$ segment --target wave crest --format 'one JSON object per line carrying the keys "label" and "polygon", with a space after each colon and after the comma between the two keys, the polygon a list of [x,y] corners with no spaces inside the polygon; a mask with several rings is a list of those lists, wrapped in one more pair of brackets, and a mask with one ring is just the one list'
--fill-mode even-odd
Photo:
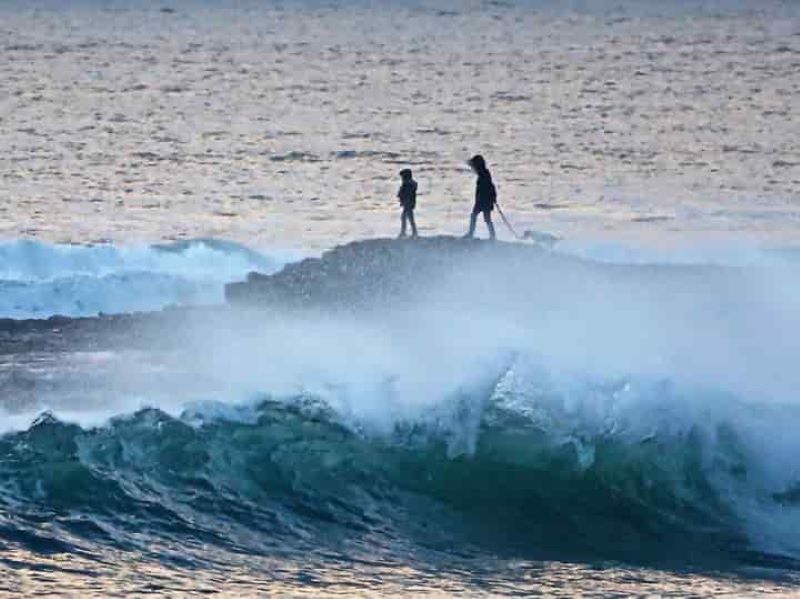
{"label": "wave crest", "polygon": [[17,526],[23,529],[46,513],[55,514],[54,539],[63,539],[76,511],[93,523],[82,539],[138,547],[140,530],[148,530],[147,543],[179,534],[224,548],[245,547],[247,551],[268,551],[277,544],[297,548],[310,539],[325,539],[333,548],[360,541],[364,534],[386,547],[399,541],[429,547],[468,546],[539,557],[624,559],[630,561],[709,561],[747,558],[756,548],[740,502],[761,501],[764,512],[787,507],[756,484],[760,456],[753,453],[744,432],[719,417],[682,426],[651,429],[587,426],[592,421],[574,412],[570,424],[561,398],[553,397],[533,411],[519,411],[520,399],[505,380],[488,396],[453,397],[449,406],[430,409],[411,421],[398,421],[391,431],[375,431],[343,418],[319,397],[302,396],[280,401],[268,399],[237,407],[208,403],[195,404],[176,418],[152,408],[114,419],[106,426],[87,430],[44,414],[29,429],[1,438],[0,453],[3,475],[2,502],[28,508],[16,511]]}

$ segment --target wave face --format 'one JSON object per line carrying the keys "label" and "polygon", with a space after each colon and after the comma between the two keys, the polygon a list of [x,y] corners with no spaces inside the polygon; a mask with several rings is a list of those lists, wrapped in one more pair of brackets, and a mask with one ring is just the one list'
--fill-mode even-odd
{"label": "wave face", "polygon": [[[384,310],[347,313],[324,310],[211,313],[182,331],[165,331],[182,349],[149,357],[147,370],[126,353],[104,377],[98,365],[70,367],[63,377],[79,392],[31,422],[46,405],[35,403],[18,408],[0,441],[0,544],[38,552],[99,553],[106,550],[129,550],[186,565],[246,563],[252,555],[345,555],[349,560],[383,556],[426,563],[445,555],[476,554],[566,560],[614,559],[637,563],[769,564],[796,570],[800,556],[800,451],[797,352],[800,335],[800,277],[793,261],[746,268],[608,265],[538,253],[498,262],[489,251],[420,286],[417,300]],[[55,367],[46,381],[51,391],[60,385]],[[30,376],[46,367],[37,355]]]}
{"label": "wave face", "polygon": [[[398,556],[410,548],[420,552],[479,551],[541,559],[615,559],[638,563],[706,564],[764,562],[766,554],[800,558],[796,529],[800,519],[797,479],[784,492],[765,456],[775,445],[759,446],[760,437],[781,423],[781,434],[800,425],[798,411],[755,414],[743,405],[734,412],[707,414],[700,420],[688,420],[694,398],[680,398],[670,389],[635,389],[629,385],[585,387],[586,397],[603,395],[614,407],[598,421],[551,388],[545,398],[540,387],[536,409],[522,409],[519,375],[510,370],[488,397],[462,396],[382,435],[371,435],[345,422],[316,397],[297,397],[290,401],[263,400],[248,406],[195,405],[177,417],[149,408],[88,431],[45,414],[25,431],[7,435],[0,442],[2,524],[0,540],[35,552],[96,551],[98,547],[143,551],[166,559],[177,541],[186,548],[183,560],[202,562],[215,552],[267,554],[327,550],[365,556],[375,552]],[[652,395],[645,426],[625,404],[639,395]]]}
{"label": "wave face", "polygon": [[180,305],[218,303],[223,300],[223,284],[244,278],[249,271],[273,272],[286,261],[281,255],[266,256],[234,243],[214,240],[194,240],[158,245],[137,247],[50,245],[34,241],[17,241],[0,244],[0,318],[45,318],[53,315],[78,316],[156,310],[172,304]]}

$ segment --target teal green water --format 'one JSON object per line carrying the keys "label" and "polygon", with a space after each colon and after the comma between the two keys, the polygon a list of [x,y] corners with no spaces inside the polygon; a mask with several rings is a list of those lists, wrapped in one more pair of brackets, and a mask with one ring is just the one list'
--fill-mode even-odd
{"label": "teal green water", "polygon": [[[247,592],[404,594],[408,592],[525,593],[589,590],[606,593],[743,591],[787,591],[796,580],[796,561],[753,549],[728,501],[708,478],[707,463],[726,461],[732,470],[748,468],[733,431],[721,431],[715,440],[699,427],[679,434],[661,434],[634,442],[608,434],[581,441],[593,451],[589,462],[575,440],[557,440],[547,431],[501,407],[489,407],[482,415],[474,453],[454,455],[453,438],[439,427],[441,413],[380,438],[360,435],[343,426],[318,402],[308,398],[285,402],[264,401],[255,405],[246,420],[209,418],[194,410],[175,418],[153,409],[114,419],[107,427],[85,430],[44,415],[27,430],[0,439],[0,536],[4,592],[54,589],[61,583],[77,592],[125,591]],[[451,414],[464,414],[465,397],[453,405]]]}

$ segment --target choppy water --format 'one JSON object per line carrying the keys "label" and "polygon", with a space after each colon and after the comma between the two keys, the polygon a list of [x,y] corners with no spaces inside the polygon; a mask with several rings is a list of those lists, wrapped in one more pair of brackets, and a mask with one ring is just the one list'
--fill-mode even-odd
{"label": "choppy water", "polygon": [[464,160],[481,151],[493,168],[501,200],[519,229],[538,228],[573,237],[666,240],[752,237],[784,242],[797,238],[800,162],[798,105],[800,34],[797,5],[792,2],[728,0],[709,2],[460,2],[441,0],[366,2],[172,2],[3,2],[0,29],[0,182],[0,234],[82,243],[99,240],[151,242],[156,239],[219,237],[263,247],[329,247],[343,240],[396,232],[396,173],[403,165],[416,168],[421,192],[418,220],[426,233],[463,231],[473,183]]}
{"label": "choppy water", "polygon": [[116,247],[108,244],[96,246],[51,245],[27,240],[0,244],[0,318],[45,318],[55,315],[74,317],[153,310],[175,305],[209,305],[223,302],[223,284],[244,278],[250,271],[270,273],[279,269],[287,260],[299,257],[297,252],[274,252],[268,257],[234,243],[211,240],[197,240],[142,246]]}
{"label": "choppy water", "polygon": [[677,595],[792,590],[792,560],[750,553],[726,498],[720,497],[705,468],[714,460],[722,478],[749,465],[733,429],[689,430],[628,439],[605,432],[595,437],[571,438],[500,406],[486,410],[477,451],[469,456],[447,456],[448,434],[428,436],[424,425],[399,430],[394,439],[365,439],[321,414],[317,405],[269,403],[210,419],[191,409],[177,420],[152,409],[112,421],[107,427],[88,431],[44,417],[24,432],[4,437],[0,445],[3,480],[2,565],[8,572],[0,588],[10,593],[27,589],[83,592],[100,591],[258,592],[400,594],[430,592],[574,594],[582,589],[603,596],[654,592]]}
{"label": "choppy water", "polygon": [[[107,348],[99,337],[92,349],[59,347],[33,352],[4,344],[0,364],[0,563],[3,592],[196,592],[318,594],[597,594],[791,594],[799,584],[800,522],[796,387],[798,262],[792,254],[754,253],[746,264],[733,254],[735,266],[694,264],[653,271],[654,266],[586,261],[577,280],[548,254],[533,263],[478,262],[419,292],[419,302],[370,314],[272,312],[267,314],[201,312],[178,326],[164,328],[159,343]],[[236,246],[205,241],[164,249],[81,248],[82,270],[61,261],[72,250],[42,245],[12,246],[58,260],[38,272],[65,277],[91,291],[107,283],[103,268],[88,276],[88,265],[115,265],[120,258],[189,268],[197,252],[236,266],[242,259],[269,267],[273,260]],[[477,274],[497,270],[506,284],[481,290]],[[56,312],[64,302],[46,293],[38,299]]]}
{"label": "choppy water", "polygon": [[[411,165],[421,186],[418,218],[423,234],[463,231],[474,182],[463,161],[477,151],[488,156],[506,212],[518,228],[550,231],[564,237],[555,249],[589,259],[579,280],[551,265],[482,265],[506,274],[503,288],[484,289],[479,268],[453,273],[403,309],[370,316],[270,314],[259,317],[199,311],[180,326],[119,346],[99,337],[80,347],[25,348],[34,342],[3,322],[0,352],[0,595],[194,593],[310,595],[757,595],[797,593],[800,552],[798,356],[800,280],[796,250],[784,249],[798,238],[800,18],[791,2],[461,2],[438,0],[367,2],[41,2],[0,4],[0,318],[97,315],[221,303],[223,284],[346,240],[396,232],[396,171]],[[653,277],[645,264],[672,264]]]}

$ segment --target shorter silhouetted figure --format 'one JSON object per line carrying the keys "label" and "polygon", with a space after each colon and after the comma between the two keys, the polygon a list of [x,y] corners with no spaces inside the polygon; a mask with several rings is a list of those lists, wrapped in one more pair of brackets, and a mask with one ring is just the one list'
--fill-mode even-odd
{"label": "shorter silhouetted figure", "polygon": [[478,176],[476,185],[475,202],[471,213],[469,231],[463,238],[473,238],[478,214],[482,213],[492,241],[496,238],[494,226],[491,217],[491,213],[496,203],[497,199],[496,189],[493,183],[491,174],[486,166],[484,158],[480,155],[475,155],[470,159],[468,163]]}
{"label": "shorter silhouetted figure", "polygon": [[410,224],[413,238],[418,236],[417,230],[414,217],[414,210],[416,206],[417,183],[413,178],[411,169],[404,169],[399,172],[402,183],[397,195],[402,208],[400,238],[406,237],[406,233],[407,223]]}

